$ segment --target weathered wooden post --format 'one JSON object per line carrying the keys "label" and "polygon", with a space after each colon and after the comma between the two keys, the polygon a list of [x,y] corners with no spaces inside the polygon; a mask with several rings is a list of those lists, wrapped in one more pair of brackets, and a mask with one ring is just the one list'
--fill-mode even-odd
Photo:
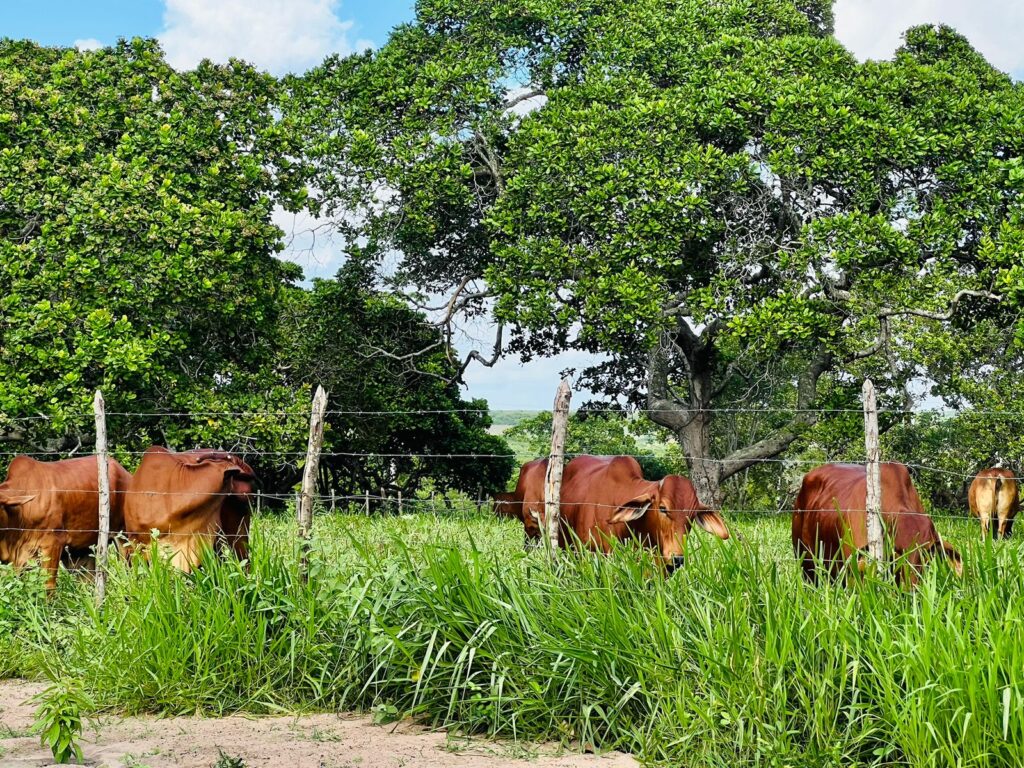
{"label": "weathered wooden post", "polygon": [[313,505],[316,489],[320,454],[323,440],[324,419],[327,401],[327,396],[322,386],[318,386],[312,404],[309,438],[298,511],[299,534],[301,539],[300,572],[304,582],[308,577],[308,560],[310,545]]}
{"label": "weathered wooden post", "polygon": [[880,563],[884,557],[883,530],[881,508],[880,449],[875,388],[871,379],[865,379],[863,386],[863,396],[865,431],[866,463],[866,502],[867,536],[869,555],[876,563]]}
{"label": "weathered wooden post", "polygon": [[403,514],[403,503],[402,492],[400,488],[397,493],[398,514],[401,515]]}
{"label": "weathered wooden post", "polygon": [[367,517],[370,515],[370,491],[366,489],[364,499],[364,512]]}
{"label": "weathered wooden post", "polygon": [[94,399],[94,409],[96,432],[96,451],[98,478],[98,534],[95,555],[96,577],[96,601],[98,606],[103,604],[105,596],[110,519],[110,487],[107,448],[107,435],[105,417],[105,405],[101,390],[97,390]]}
{"label": "weathered wooden post", "polygon": [[557,559],[559,543],[560,505],[560,497],[564,458],[564,451],[571,395],[570,381],[566,378],[560,383],[554,403],[551,447],[546,475],[545,490],[546,543],[549,548],[552,560]]}

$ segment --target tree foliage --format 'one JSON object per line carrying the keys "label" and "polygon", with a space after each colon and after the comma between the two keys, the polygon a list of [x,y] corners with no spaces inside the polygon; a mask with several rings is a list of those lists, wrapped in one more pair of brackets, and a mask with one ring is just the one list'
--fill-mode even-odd
{"label": "tree foliage", "polygon": [[428,482],[437,491],[457,490],[489,494],[504,487],[515,465],[504,439],[486,432],[491,423],[485,400],[464,401],[459,394],[449,350],[441,341],[437,328],[396,298],[374,290],[356,264],[340,271],[336,280],[316,280],[311,290],[292,289],[284,312],[285,346],[283,357],[288,379],[297,389],[321,383],[330,394],[321,467],[325,487],[352,494],[402,491],[408,497]]}
{"label": "tree foliage", "polygon": [[[102,387],[110,412],[230,412],[292,408],[297,393],[282,391],[272,369],[278,304],[282,291],[300,273],[274,256],[281,248],[280,230],[270,221],[274,201],[296,207],[303,202],[303,187],[287,158],[294,144],[272,113],[276,81],[244,64],[202,65],[192,72],[174,72],[153,41],[136,40],[93,52],[42,48],[26,42],[0,41],[0,350],[0,423],[9,439],[27,447],[71,448],[90,434],[92,392]],[[135,448],[151,440],[176,444],[222,439],[229,432],[275,446],[287,425],[278,419],[219,420],[202,418],[134,419],[111,417],[111,436],[118,443]]]}
{"label": "tree foliage", "polygon": [[[961,35],[946,27],[913,27],[892,61],[860,63],[829,34],[831,3],[731,0],[724,2],[487,0],[469,5],[423,0],[415,23],[400,28],[378,52],[327,63],[290,85],[292,112],[316,161],[322,211],[347,211],[344,227],[364,242],[367,261],[401,253],[394,281],[414,293],[448,291],[450,315],[491,313],[499,329],[494,352],[515,351],[525,358],[573,349],[603,354],[608,361],[585,372],[583,384],[641,407],[678,436],[701,495],[714,503],[724,480],[784,451],[807,436],[828,404],[865,376],[875,377],[884,406],[910,406],[913,381],[926,380],[951,404],[968,405],[978,398],[965,379],[943,368],[944,350],[958,344],[964,368],[978,370],[983,348],[972,345],[978,334],[1001,333],[1007,365],[1020,369],[1021,198],[1024,107],[1020,87],[988,64]],[[744,441],[725,451],[714,411],[735,406],[789,409],[758,421]]]}
{"label": "tree foliage", "polygon": [[331,393],[331,408],[350,411],[400,411],[387,417],[331,416],[327,449],[350,455],[327,457],[323,489],[351,493],[384,487],[413,491],[429,479],[440,489],[491,489],[505,484],[511,460],[415,459],[386,456],[406,453],[508,454],[503,441],[489,435],[486,403],[461,401],[444,344],[419,361],[428,373],[411,372],[394,358],[438,341],[436,330],[396,300],[377,293],[351,276],[301,289],[301,270],[276,256],[283,247],[281,230],[271,220],[276,205],[295,211],[307,204],[308,169],[294,126],[280,108],[283,91],[279,81],[243,63],[201,64],[193,71],[177,72],[166,63],[156,41],[135,40],[92,52],[46,48],[5,39],[0,42],[0,354],[0,435],[13,450],[66,452],[88,447],[93,435],[91,405],[94,389],[104,389],[112,448],[131,467],[136,452],[155,442],[175,447],[222,446],[243,453],[273,493],[285,498],[300,475],[311,388],[321,382]]}

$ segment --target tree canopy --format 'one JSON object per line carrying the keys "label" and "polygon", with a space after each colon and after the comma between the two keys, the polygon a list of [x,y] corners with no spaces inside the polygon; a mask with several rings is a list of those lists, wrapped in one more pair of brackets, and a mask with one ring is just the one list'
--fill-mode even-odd
{"label": "tree canopy", "polygon": [[[331,416],[329,427],[323,489],[349,493],[401,489],[410,493],[429,481],[438,489],[490,490],[503,486],[511,470],[505,443],[490,434],[486,403],[462,401],[444,343],[413,374],[396,358],[439,340],[437,329],[397,300],[374,292],[355,272],[304,289],[298,267],[279,258],[283,234],[273,221],[275,205],[295,212],[306,205],[308,168],[297,133],[279,107],[284,93],[278,80],[238,61],[178,73],[166,63],[156,41],[135,40],[92,52],[48,48],[4,39],[0,44],[0,353],[0,436],[11,449],[62,453],[89,448],[93,435],[91,401],[96,387],[105,391],[112,448],[132,467],[135,453],[153,442],[179,448],[220,445],[243,454],[266,482],[265,490],[285,497],[300,475],[311,388],[321,382],[329,391],[332,411],[398,411],[393,415]],[[387,454],[499,454],[495,460],[392,458]]]}
{"label": "tree canopy", "polygon": [[[270,220],[274,203],[301,206],[304,187],[289,166],[289,135],[272,115],[276,80],[243,64],[209,65],[181,74],[166,64],[156,42],[136,40],[93,52],[53,49],[6,40],[0,42],[0,357],[0,425],[16,444],[70,449],[81,434],[91,434],[91,392],[103,387],[111,412],[232,412],[292,407],[295,394],[280,390],[272,371],[277,306],[283,290],[301,273],[274,256],[281,248],[280,230]],[[214,438],[207,419],[163,419],[159,426],[122,417],[110,419],[113,437],[177,442]],[[276,443],[281,424],[250,420],[242,434]]]}
{"label": "tree canopy", "polygon": [[[551,2],[490,0],[469,4],[422,0],[414,23],[399,28],[379,51],[328,62],[289,84],[289,107],[316,167],[317,209],[338,215],[368,264],[401,255],[399,268],[384,275],[416,299],[446,293],[445,324],[462,314],[490,314],[498,330],[493,347],[470,355],[488,364],[510,350],[526,358],[572,349],[600,353],[608,360],[582,373],[590,389],[630,402],[677,435],[702,498],[719,502],[723,480],[785,450],[808,434],[823,410],[848,404],[854,383],[869,374],[881,389],[883,406],[905,408],[922,380],[951,405],[979,403],[989,386],[982,365],[997,346],[1003,370],[1020,371],[1023,334],[1020,322],[1024,102],[1020,87],[990,65],[950,27],[913,27],[892,61],[860,63],[830,35],[830,2],[657,0]],[[717,433],[715,410],[731,407],[789,409],[757,420],[744,442],[728,447]]]}
{"label": "tree canopy", "polygon": [[[875,378],[894,445],[903,445],[910,411],[925,395],[974,413],[966,422],[933,433],[985,435],[977,456],[1024,451],[1003,411],[1021,409],[1024,286],[1024,92],[950,27],[911,28],[892,61],[859,63],[833,36],[830,0],[481,0],[472,4],[420,0],[415,22],[399,27],[379,50],[332,58],[304,75],[276,79],[238,61],[179,73],[167,65],[155,41],[134,40],[89,53],[0,40],[0,435],[11,447],[71,451],[90,438],[90,394],[101,386],[115,415],[110,430],[118,446],[222,444],[245,452],[300,456],[309,386],[322,381],[332,393],[326,481],[349,486],[499,488],[511,467],[481,403],[462,401],[457,385],[466,366],[580,350],[602,360],[581,373],[579,384],[646,415],[677,438],[703,500],[720,503],[723,482],[789,450],[849,446],[860,379]],[[299,268],[277,258],[283,239],[272,219],[276,208],[330,217],[345,239],[345,268],[337,279],[303,287]],[[455,360],[452,336],[458,322],[493,322],[494,341]],[[284,486],[297,475],[297,459],[266,469]],[[439,459],[439,455],[500,457],[486,461]]]}

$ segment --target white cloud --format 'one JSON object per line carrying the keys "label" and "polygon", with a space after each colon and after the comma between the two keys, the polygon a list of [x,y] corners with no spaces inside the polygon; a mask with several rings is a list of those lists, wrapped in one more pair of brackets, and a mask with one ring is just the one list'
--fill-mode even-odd
{"label": "white cloud", "polygon": [[957,29],[996,67],[1011,73],[1024,74],[1024,47],[1019,43],[1024,35],[1024,3],[1015,0],[901,0],[838,0],[835,5],[836,37],[862,59],[888,59],[902,42],[901,37],[908,27],[920,24],[947,24]]}
{"label": "white cloud", "polygon": [[329,53],[347,54],[370,45],[368,41],[351,41],[348,36],[354,22],[340,19],[337,15],[339,0],[167,0],[163,31],[159,37],[171,65],[181,69],[191,68],[204,58],[222,62],[231,57],[240,58],[273,73],[300,72],[318,63]]}
{"label": "white cloud", "polygon": [[85,39],[77,39],[73,42],[73,46],[80,51],[92,51],[104,47],[102,42],[94,38],[87,38]]}

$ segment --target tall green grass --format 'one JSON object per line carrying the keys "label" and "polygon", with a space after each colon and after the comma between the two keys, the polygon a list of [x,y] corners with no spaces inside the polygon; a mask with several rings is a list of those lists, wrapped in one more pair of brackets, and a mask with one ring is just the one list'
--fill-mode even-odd
{"label": "tall green grass", "polygon": [[[943,525],[943,533],[964,548],[966,576],[959,580],[938,563],[913,593],[884,582],[814,587],[803,584],[788,544],[787,519],[733,520],[744,541],[719,542],[695,532],[686,566],[667,580],[656,575],[650,557],[628,546],[609,557],[581,555],[550,568],[542,552],[523,552],[520,527],[482,517],[401,517],[376,520],[340,515],[318,519],[313,570],[308,584],[298,579],[292,528],[286,521],[260,520],[254,531],[249,571],[232,561],[207,563],[200,573],[185,577],[160,563],[115,567],[105,608],[95,610],[88,586],[62,578],[58,599],[48,604],[37,591],[27,595],[27,621],[4,623],[6,601],[0,600],[0,648],[10,648],[19,663],[3,672],[25,674],[47,667],[80,678],[99,707],[123,711],[194,712],[375,709],[482,733],[633,751],[649,763],[694,766],[1007,766],[1024,764],[1024,620],[1022,552],[1014,541],[973,545],[974,527]],[[5,575],[0,588],[24,582]]]}

